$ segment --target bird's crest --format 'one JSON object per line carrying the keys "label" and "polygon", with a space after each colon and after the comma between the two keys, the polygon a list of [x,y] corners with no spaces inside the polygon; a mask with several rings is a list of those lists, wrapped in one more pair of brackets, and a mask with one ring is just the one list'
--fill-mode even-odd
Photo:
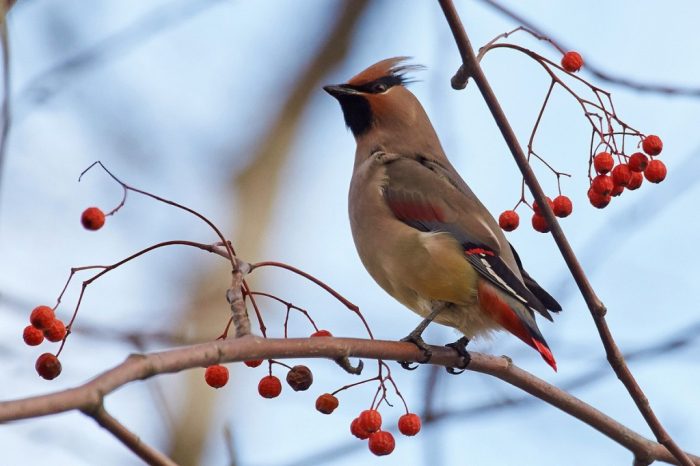
{"label": "bird's crest", "polygon": [[361,86],[378,80],[382,78],[391,77],[397,79],[400,84],[406,84],[414,81],[405,78],[406,73],[412,71],[416,71],[424,69],[423,65],[400,64],[411,58],[403,56],[385,59],[372,65],[350,79],[347,84],[351,86]]}

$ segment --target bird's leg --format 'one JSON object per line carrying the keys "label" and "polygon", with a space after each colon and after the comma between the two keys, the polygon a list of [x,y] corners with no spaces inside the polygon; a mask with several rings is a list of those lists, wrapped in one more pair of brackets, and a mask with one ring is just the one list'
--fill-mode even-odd
{"label": "bird's leg", "polygon": [[454,349],[462,359],[462,364],[456,368],[452,367],[446,367],[447,372],[453,375],[458,375],[465,371],[467,367],[471,360],[470,355],[466,349],[467,346],[470,341],[466,336],[462,336],[456,341],[452,343],[445,345],[446,347],[450,347]]}
{"label": "bird's leg", "polygon": [[[432,353],[422,337],[422,333],[427,327],[448,305],[442,301],[434,305],[429,315],[408,335],[400,340],[404,342],[410,342],[414,344],[423,351],[424,359],[418,363],[422,364],[427,363],[432,358]],[[399,361],[400,365],[407,370],[415,370],[419,365],[411,366],[411,362],[405,361]]]}

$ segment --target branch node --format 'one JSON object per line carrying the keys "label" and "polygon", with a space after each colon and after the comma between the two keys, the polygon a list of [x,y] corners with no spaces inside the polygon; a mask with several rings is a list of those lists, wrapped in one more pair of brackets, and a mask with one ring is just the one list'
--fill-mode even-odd
{"label": "branch node", "polygon": [[451,79],[451,84],[452,88],[456,90],[460,90],[464,89],[467,85],[468,81],[471,76],[471,73],[467,72],[464,66],[465,65],[461,65],[455,74]]}
{"label": "branch node", "polygon": [[334,359],[335,363],[349,374],[357,375],[361,374],[364,367],[364,364],[362,360],[359,360],[357,366],[353,366],[348,357],[345,356]]}

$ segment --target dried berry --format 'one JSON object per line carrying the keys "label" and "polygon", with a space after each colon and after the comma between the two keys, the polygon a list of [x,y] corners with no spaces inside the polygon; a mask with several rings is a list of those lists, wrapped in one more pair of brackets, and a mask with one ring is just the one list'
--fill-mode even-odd
{"label": "dried berry", "polygon": [[30,326],[25,327],[23,333],[23,339],[26,344],[30,346],[36,346],[42,343],[44,339],[44,336],[42,331],[32,325],[28,325]]}
{"label": "dried berry", "polygon": [[513,210],[507,210],[500,214],[499,219],[499,226],[505,231],[513,231],[518,227],[519,223],[519,217],[517,213]]}
{"label": "dried berry", "polygon": [[565,53],[561,61],[561,64],[564,69],[569,72],[575,72],[580,70],[584,63],[582,57],[578,52],[574,51],[570,51]]}
{"label": "dried berry", "polygon": [[629,168],[634,172],[643,172],[647,166],[648,162],[648,157],[644,154],[640,152],[636,152],[629,157],[628,164]]}
{"label": "dried berry", "polygon": [[53,309],[47,306],[41,305],[34,308],[30,315],[30,323],[35,327],[41,330],[44,330],[49,328],[55,319],[55,315]]}
{"label": "dried berry", "polygon": [[304,365],[296,365],[287,373],[286,380],[287,382],[294,391],[305,391],[313,384],[313,375],[310,369]]}
{"label": "dried berry", "polygon": [[81,218],[81,222],[84,228],[93,231],[98,230],[104,225],[105,221],[105,215],[102,210],[96,207],[89,207],[82,213]]}
{"label": "dried berry", "polygon": [[258,391],[261,396],[265,398],[273,398],[277,397],[281,393],[282,387],[280,380],[276,376],[268,375],[261,379],[258,385]]}
{"label": "dried berry", "polygon": [[247,360],[249,361],[245,361],[244,364],[249,367],[254,368],[260,366],[263,362],[263,360]]}
{"label": "dried berry", "polygon": [[217,389],[222,387],[226,385],[229,379],[229,370],[225,366],[219,365],[212,365],[207,367],[205,373],[204,377],[207,384],[212,387]]}
{"label": "dried berry", "polygon": [[611,195],[602,195],[590,188],[588,191],[588,197],[591,204],[595,207],[601,209],[605,207],[610,203],[611,199]]}
{"label": "dried berry", "polygon": [[338,407],[339,403],[338,399],[333,395],[328,393],[324,393],[317,398],[315,405],[316,409],[320,412],[324,414],[330,414]]}
{"label": "dried berry", "polygon": [[638,189],[641,185],[643,181],[643,177],[642,173],[638,172],[632,172],[632,174],[629,182],[628,183],[627,189],[630,190],[634,190]]}
{"label": "dried berry", "polygon": [[395,447],[395,441],[393,435],[389,432],[383,431],[379,431],[374,433],[370,435],[369,440],[369,448],[371,452],[378,456],[383,456],[392,453]]}
{"label": "dried berry", "polygon": [[662,140],[656,135],[649,135],[643,139],[642,143],[642,147],[645,153],[652,156],[656,156],[662,152],[663,146]]}
{"label": "dried berry", "polygon": [[613,178],[607,175],[599,175],[592,179],[591,185],[591,189],[598,194],[605,196],[609,196],[614,188]]}
{"label": "dried berry", "polygon": [[367,439],[371,434],[365,430],[360,424],[359,418],[355,418],[352,422],[350,428],[352,434],[356,437],[362,440]]}
{"label": "dried berry", "polygon": [[546,233],[550,231],[550,229],[547,221],[542,215],[534,214],[532,218],[532,225],[535,230],[542,233]]}
{"label": "dried berry", "polygon": [[597,173],[603,175],[608,173],[612,169],[614,164],[614,160],[611,154],[607,152],[600,152],[594,157],[593,162],[594,168]]}
{"label": "dried berry", "polygon": [[398,424],[399,431],[404,435],[409,436],[414,436],[420,431],[421,427],[421,418],[416,414],[410,413],[402,415],[399,419]]}
{"label": "dried berry", "polygon": [[44,330],[44,335],[48,341],[53,342],[58,342],[64,339],[67,333],[66,328],[63,322],[59,319],[54,319],[54,320],[49,328]]}
{"label": "dried berry", "polygon": [[566,217],[572,213],[573,206],[571,200],[567,196],[559,195],[553,201],[553,211],[556,216],[562,218]]}
{"label": "dried berry", "polygon": [[45,353],[40,355],[36,361],[35,368],[38,374],[43,378],[47,380],[51,380],[57,377],[61,372],[61,364],[57,357],[50,353]]}
{"label": "dried berry", "polygon": [[376,409],[371,409],[362,411],[359,416],[359,423],[361,427],[365,430],[370,433],[378,431],[381,428],[382,420],[380,413]]}
{"label": "dried berry", "polygon": [[648,165],[644,172],[644,175],[647,180],[653,183],[659,183],[664,180],[667,174],[667,170],[664,163],[659,160],[651,160]]}
{"label": "dried berry", "polygon": [[[543,215],[543,213],[540,208],[536,200],[534,200],[532,206],[535,214],[539,215]],[[552,200],[548,197],[545,196],[546,201],[549,205],[549,207],[553,209],[553,204]]]}
{"label": "dried berry", "polygon": [[333,335],[328,330],[320,329],[322,330],[318,330],[310,335],[312,336],[310,337],[330,337]]}

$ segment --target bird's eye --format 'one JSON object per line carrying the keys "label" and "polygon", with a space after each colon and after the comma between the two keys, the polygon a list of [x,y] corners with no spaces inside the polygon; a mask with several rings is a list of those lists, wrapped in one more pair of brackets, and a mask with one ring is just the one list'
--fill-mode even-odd
{"label": "bird's eye", "polygon": [[377,83],[372,86],[372,91],[375,93],[381,93],[385,92],[388,88],[388,86],[384,83],[380,83],[382,82],[378,83]]}

